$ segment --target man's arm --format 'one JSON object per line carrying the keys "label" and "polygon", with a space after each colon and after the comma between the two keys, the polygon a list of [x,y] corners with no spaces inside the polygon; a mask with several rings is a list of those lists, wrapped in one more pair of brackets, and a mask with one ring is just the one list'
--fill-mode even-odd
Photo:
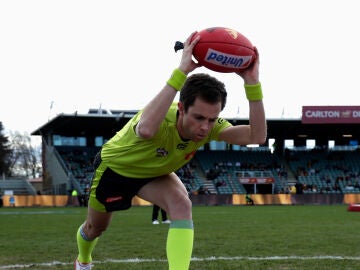
{"label": "man's arm", "polygon": [[249,101],[249,125],[241,125],[229,127],[223,130],[220,134],[219,139],[231,144],[241,145],[254,144],[262,144],[266,141],[267,133],[267,129],[264,106],[262,99],[262,92],[261,85],[259,81],[259,56],[256,49],[257,57],[255,61],[252,66],[245,70],[237,73],[237,74],[243,78],[245,86],[246,95]]}
{"label": "man's arm", "polygon": [[[168,111],[177,93],[181,89],[175,89],[174,84],[171,83],[169,84],[170,79],[167,84],[163,88],[145,107],[143,111],[142,115],[136,127],[136,133],[138,137],[145,138],[150,138],[154,136],[158,130]],[[177,70],[174,71],[172,76],[180,76],[180,78],[174,78],[176,82],[183,81],[184,82],[188,73],[189,73],[199,66],[192,60],[192,53],[193,49],[197,42],[198,42],[199,38],[195,39],[192,42],[191,39],[194,33],[192,33],[187,39],[185,43],[180,64]]]}

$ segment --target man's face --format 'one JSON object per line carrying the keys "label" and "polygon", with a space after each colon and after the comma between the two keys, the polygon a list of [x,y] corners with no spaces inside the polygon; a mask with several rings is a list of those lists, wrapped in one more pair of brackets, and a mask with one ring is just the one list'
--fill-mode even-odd
{"label": "man's face", "polygon": [[195,142],[200,141],[206,137],[214,125],[221,111],[221,103],[219,102],[215,104],[210,104],[206,102],[201,99],[197,98],[192,106],[189,107],[186,113],[182,103],[180,101],[178,106],[179,112],[179,117],[178,121],[177,126],[180,136],[184,139],[189,139]]}

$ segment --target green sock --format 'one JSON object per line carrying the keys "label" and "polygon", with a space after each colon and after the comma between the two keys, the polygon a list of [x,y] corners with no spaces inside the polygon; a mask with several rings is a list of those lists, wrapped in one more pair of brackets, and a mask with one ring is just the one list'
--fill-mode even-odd
{"label": "green sock", "polygon": [[169,270],[188,270],[189,268],[192,253],[193,245],[194,233],[193,224],[192,220],[176,220],[171,222],[167,238],[167,242],[166,249],[169,266]]}
{"label": "green sock", "polygon": [[96,238],[92,240],[84,239],[87,237],[86,236],[82,230],[83,225],[81,225],[78,230],[77,233],[77,242],[79,254],[78,255],[78,261],[82,263],[89,263],[92,261],[92,257],[91,255],[94,248],[98,240],[98,238]]}

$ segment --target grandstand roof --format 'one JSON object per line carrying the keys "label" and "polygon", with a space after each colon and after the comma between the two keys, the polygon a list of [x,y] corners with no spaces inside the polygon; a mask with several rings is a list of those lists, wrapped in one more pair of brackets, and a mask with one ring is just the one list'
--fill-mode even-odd
{"label": "grandstand roof", "polygon": [[137,113],[137,111],[119,111],[115,114],[110,114],[102,111],[101,113],[95,113],[90,109],[88,114],[60,114],[43,125],[34,131],[30,134],[32,135],[56,134],[64,136],[97,136],[101,135],[105,137],[110,137],[124,126],[131,117]]}
{"label": "grandstand roof", "polygon": [[[89,114],[60,114],[37,129],[30,135],[44,135],[55,134],[65,136],[97,136],[101,135],[109,138],[124,126],[126,123],[137,111],[133,110],[100,111],[96,110],[89,110]],[[360,131],[359,124],[303,124],[300,119],[268,119],[268,138],[295,139],[299,137],[303,138],[335,140],[351,134],[354,139],[360,140]],[[235,118],[227,120],[234,124],[248,124],[248,119]]]}

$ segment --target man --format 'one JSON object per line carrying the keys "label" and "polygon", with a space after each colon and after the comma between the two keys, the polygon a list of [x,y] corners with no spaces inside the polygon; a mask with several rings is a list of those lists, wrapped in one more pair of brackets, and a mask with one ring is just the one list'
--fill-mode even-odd
{"label": "man", "polygon": [[254,200],[252,199],[250,194],[248,193],[246,193],[245,200],[246,198],[246,203],[252,205],[254,205]]}
{"label": "man", "polygon": [[[145,200],[157,205],[169,214],[171,221],[167,238],[166,251],[170,270],[184,270],[189,268],[193,245],[194,233],[192,217],[192,205],[186,189],[180,179],[174,172],[190,161],[199,147],[213,140],[224,141],[230,144],[242,145],[253,144],[263,144],[266,139],[266,124],[261,87],[259,80],[259,61],[258,56],[252,67],[236,74],[244,79],[246,96],[249,100],[249,125],[232,126],[229,122],[218,117],[226,103],[227,94],[223,83],[206,74],[197,74],[186,76],[200,66],[192,60],[192,51],[198,41],[199,37],[191,41],[193,33],[185,42],[179,67],[174,72],[161,91],[111,139],[104,144],[94,163],[96,169],[92,183],[90,194],[87,219],[79,228],[77,234],[78,256],[74,264],[76,269],[91,270],[92,252],[100,235],[105,231],[110,223],[113,211],[124,210],[131,207],[131,199],[136,195]],[[180,90],[180,99],[178,103],[174,103],[174,98]]]}
{"label": "man", "polygon": [[171,222],[172,221],[168,220],[166,211],[158,206],[159,205],[154,204],[153,206],[152,215],[152,223],[153,225],[157,225],[160,224],[159,219],[158,221],[159,213],[159,212],[161,213],[162,223],[165,224],[170,224]]}
{"label": "man", "polygon": [[79,198],[78,193],[76,189],[73,189],[71,193],[72,199],[72,206],[79,206]]}

